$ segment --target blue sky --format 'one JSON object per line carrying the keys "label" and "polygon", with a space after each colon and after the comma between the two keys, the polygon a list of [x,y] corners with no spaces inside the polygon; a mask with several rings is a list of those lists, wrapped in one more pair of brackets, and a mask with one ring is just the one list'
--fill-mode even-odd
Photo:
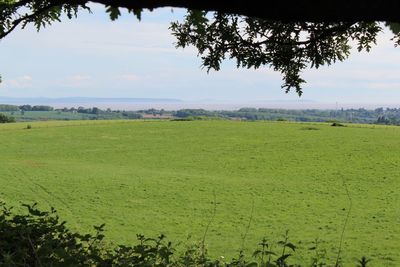
{"label": "blue sky", "polygon": [[0,96],[17,97],[69,97],[73,96],[106,97],[175,98],[191,101],[213,101],[241,103],[263,101],[300,101],[324,103],[359,104],[371,104],[400,105],[400,48],[395,48],[388,32],[379,35],[377,46],[369,53],[353,53],[347,61],[317,70],[308,70],[303,74],[308,83],[304,85],[304,94],[301,99],[293,92],[286,95],[281,88],[281,75],[265,67],[257,70],[237,69],[234,62],[225,62],[219,72],[211,71],[208,75],[206,70],[201,68],[201,61],[194,48],[178,49],[174,47],[174,39],[168,29],[170,21],[182,19],[184,10],[166,8],[144,13],[142,21],[138,22],[132,15],[125,14],[117,21],[111,22],[101,6],[93,6],[94,14],[81,13],[78,19],[66,20],[46,28],[38,33],[31,27],[16,31],[0,42],[0,72],[4,80],[0,87]]}

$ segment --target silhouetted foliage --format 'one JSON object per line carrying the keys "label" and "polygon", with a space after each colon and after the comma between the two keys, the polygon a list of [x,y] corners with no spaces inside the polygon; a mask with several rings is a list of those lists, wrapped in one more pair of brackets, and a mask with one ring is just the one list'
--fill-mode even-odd
{"label": "silhouetted foliage", "polygon": [[266,65],[282,73],[284,82],[282,87],[287,92],[294,88],[298,94],[302,94],[301,85],[305,82],[301,77],[301,71],[308,67],[317,68],[323,65],[329,65],[337,61],[342,61],[350,55],[350,41],[356,41],[358,51],[370,50],[372,44],[376,44],[376,36],[381,30],[381,26],[375,22],[360,22],[356,23],[342,22],[291,22],[271,21],[255,18],[215,12],[210,16],[207,12],[195,11],[189,11],[183,23],[177,22],[173,23],[171,28],[178,41],[177,47],[195,46],[202,57],[203,65],[208,69],[220,70],[221,62],[226,58],[236,59],[237,67],[250,68],[257,68]]}

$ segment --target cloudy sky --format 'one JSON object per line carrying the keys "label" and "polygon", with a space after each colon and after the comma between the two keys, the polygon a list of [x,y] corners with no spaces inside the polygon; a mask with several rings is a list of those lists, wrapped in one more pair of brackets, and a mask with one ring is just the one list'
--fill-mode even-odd
{"label": "cloudy sky", "polygon": [[400,105],[400,48],[395,48],[388,32],[380,35],[377,46],[369,53],[353,53],[347,61],[317,70],[307,70],[303,76],[308,82],[304,87],[304,94],[301,99],[293,92],[286,95],[281,88],[281,75],[267,68],[255,70],[236,69],[234,62],[225,62],[219,72],[212,71],[208,74],[201,67],[201,62],[193,48],[179,49],[174,48],[174,39],[168,28],[170,21],[181,20],[185,10],[159,9],[150,13],[146,12],[139,23],[132,15],[125,14],[118,21],[110,22],[102,7],[94,6],[94,15],[82,12],[78,19],[65,20],[61,23],[56,23],[38,33],[31,27],[16,31],[0,42],[0,72],[4,80],[0,87],[0,96],[15,97],[74,97],[79,96],[96,97],[176,98],[188,101],[218,102],[285,101],[292,102],[353,104],[366,105],[371,104]]}

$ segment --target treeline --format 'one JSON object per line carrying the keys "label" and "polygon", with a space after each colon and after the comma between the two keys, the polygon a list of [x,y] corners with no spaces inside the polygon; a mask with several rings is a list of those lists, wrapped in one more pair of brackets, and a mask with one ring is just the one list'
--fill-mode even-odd
{"label": "treeline", "polygon": [[158,109],[153,108],[149,109],[143,110],[138,110],[137,112],[142,114],[153,115],[155,116],[156,115],[162,116],[166,114],[168,114],[168,112],[163,109]]}
{"label": "treeline", "polygon": [[35,106],[27,105],[24,105],[20,106],[15,106],[18,107],[20,111],[53,111],[54,109],[53,107],[44,105],[33,105]]}
{"label": "treeline", "polygon": [[[400,108],[379,108],[372,110],[368,110],[363,108],[355,109],[323,110],[317,109],[296,110],[288,109],[246,108],[231,111],[225,110],[219,110],[213,111],[202,109],[182,109],[174,111],[167,111],[163,109],[146,109],[134,111],[103,109],[96,107],[87,108],[83,107],[59,108],[57,109],[50,106],[42,105],[19,105],[21,106],[14,105],[0,104],[0,112],[9,113],[5,115],[14,116],[18,121],[55,119],[62,120],[85,119],[124,119],[161,118],[190,120],[195,119],[216,119],[255,120],[291,121],[308,122],[324,122],[331,121],[353,123],[363,123],[393,125],[400,125]],[[33,111],[41,111],[41,113],[36,113]]]}
{"label": "treeline", "polygon": [[66,108],[67,107],[60,109],[55,109],[55,111],[60,112],[68,112],[72,113],[89,114],[96,115],[115,114],[119,114],[122,116],[115,116],[119,118],[125,117],[131,119],[141,119],[142,115],[137,112],[133,111],[117,110],[112,110],[109,108],[105,109],[101,109],[97,107],[87,108],[82,107],[74,108],[76,107]]}
{"label": "treeline", "polygon": [[368,110],[363,108],[357,109],[324,110],[314,109],[299,110],[283,109],[248,108],[243,108],[233,111],[227,111],[223,110],[219,111],[210,111],[202,109],[182,109],[171,113],[178,118],[199,117],[214,117],[230,119],[251,120],[282,120],[308,122],[319,122],[334,121],[356,123],[368,123],[394,125],[400,125],[400,108],[379,108],[372,110]]}
{"label": "treeline", "polygon": [[0,112],[6,112],[25,111],[53,111],[54,109],[53,107],[44,105],[33,105],[35,106],[27,105],[22,105],[18,106],[16,105],[0,104]]}
{"label": "treeline", "polygon": [[101,109],[97,107],[86,108],[82,107],[74,108],[76,107],[66,108],[55,108],[51,106],[41,105],[19,105],[21,106],[14,105],[0,104],[0,111],[10,118],[14,118],[18,121],[54,120],[102,120],[125,119],[139,119],[143,118],[143,115],[134,111],[117,110],[105,109]]}

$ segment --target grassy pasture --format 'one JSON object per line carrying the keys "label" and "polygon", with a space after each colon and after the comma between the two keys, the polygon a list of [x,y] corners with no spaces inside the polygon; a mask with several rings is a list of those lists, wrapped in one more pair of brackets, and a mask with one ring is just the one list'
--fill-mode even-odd
{"label": "grassy pasture", "polygon": [[204,121],[173,122],[169,121],[69,121],[65,122],[31,122],[32,129],[24,129],[28,123],[0,125],[0,199],[17,207],[22,203],[38,202],[42,207],[54,206],[72,229],[90,231],[92,225],[106,224],[108,241],[119,243],[133,243],[138,232],[151,236],[164,232],[173,242],[201,239],[214,207],[213,196],[215,191],[217,211],[206,238],[211,254],[232,256],[240,249],[254,202],[254,211],[244,246],[252,251],[263,236],[275,241],[288,229],[292,240],[305,252],[315,238],[320,238],[330,257],[336,253],[344,220],[350,205],[343,182],[347,185],[353,203],[343,245],[344,262],[354,262],[355,257],[366,255],[374,260],[374,266],[397,266],[400,260],[400,128],[356,125],[349,127],[331,127],[326,124],[311,124],[264,122]]}

